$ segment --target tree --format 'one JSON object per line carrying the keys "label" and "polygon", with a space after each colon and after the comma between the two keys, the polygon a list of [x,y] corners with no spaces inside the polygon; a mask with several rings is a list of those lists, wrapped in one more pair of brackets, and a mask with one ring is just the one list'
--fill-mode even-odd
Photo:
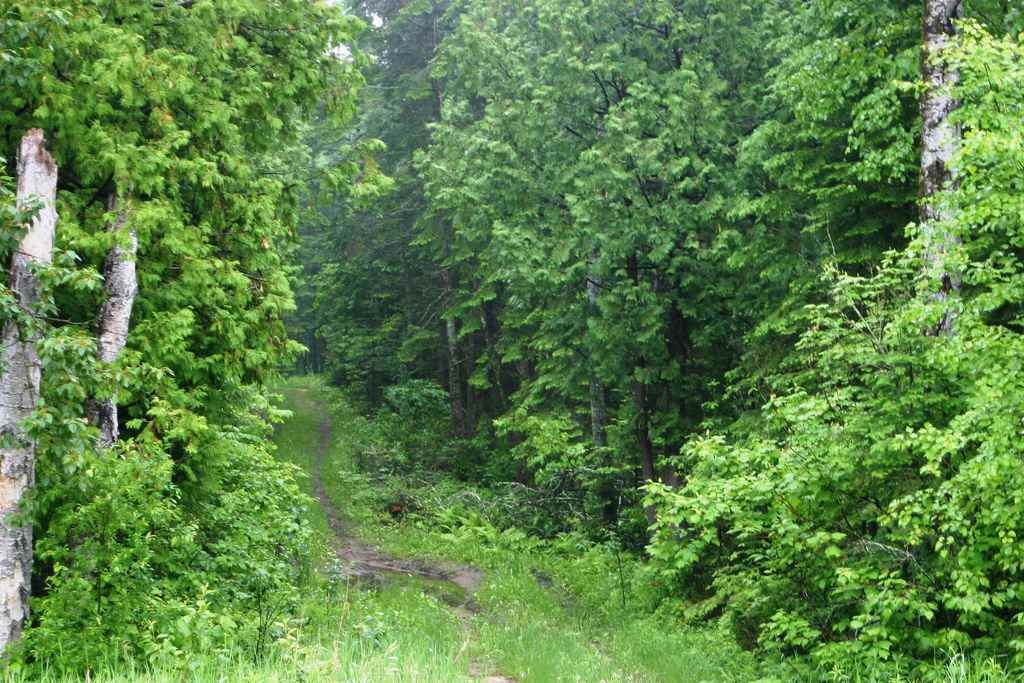
{"label": "tree", "polygon": [[32,571],[32,525],[26,518],[25,502],[35,479],[35,444],[23,425],[34,410],[39,399],[42,369],[36,349],[40,328],[34,317],[40,294],[37,269],[51,262],[57,222],[56,205],[57,167],[45,146],[43,132],[33,128],[23,137],[19,148],[17,198],[18,210],[33,215],[11,258],[9,287],[16,303],[15,316],[4,322],[2,364],[0,371],[0,429],[4,442],[0,450],[0,569],[0,650],[4,651],[20,637],[28,622]]}
{"label": "tree", "polygon": [[[292,162],[306,153],[299,134],[312,117],[351,118],[361,78],[356,63],[342,54],[362,24],[327,2],[245,0],[235,3],[11,2],[0,5],[0,31],[5,37],[0,68],[0,140],[9,150],[28,127],[47,129],[49,150],[62,169],[56,188],[62,222],[34,328],[43,375],[38,406],[23,420],[25,433],[36,443],[38,485],[27,513],[34,523],[33,628],[25,632],[25,666],[81,671],[107,657],[143,657],[143,641],[171,633],[197,584],[219,586],[210,608],[222,614],[244,610],[260,581],[286,597],[295,590],[301,550],[309,532],[295,503],[302,496],[288,468],[274,461],[266,443],[269,382],[299,348],[287,338],[283,317],[294,305],[285,261],[293,246],[304,168]],[[338,185],[350,186],[358,169],[331,169]]]}
{"label": "tree", "polygon": [[[134,259],[138,251],[138,240],[136,232],[127,224],[129,220],[129,208],[120,204],[116,194],[112,194],[107,206],[115,217],[109,229],[121,243],[115,244],[107,256],[103,271],[107,299],[102,305],[98,317],[97,346],[99,361],[109,364],[116,362],[127,343],[132,310],[138,289]],[[108,447],[117,440],[119,429],[116,396],[93,404],[90,418],[100,429],[100,445]]]}
{"label": "tree", "polygon": [[[352,9],[372,27],[363,35],[359,48],[373,59],[366,69],[368,82],[360,118],[354,126],[333,133],[323,130],[312,133],[321,156],[328,158],[344,145],[363,151],[367,181],[386,177],[391,190],[372,202],[365,201],[367,194],[336,193],[322,187],[317,216],[303,227],[307,239],[301,259],[306,266],[309,305],[308,314],[316,317],[316,343],[324,358],[324,369],[338,382],[360,387],[372,403],[380,400],[386,387],[410,378],[429,378],[451,388],[452,413],[465,412],[465,390],[457,338],[450,335],[442,314],[447,306],[446,277],[457,283],[459,274],[441,263],[443,257],[418,240],[420,233],[434,229],[423,221],[426,209],[421,182],[411,165],[412,154],[429,141],[428,125],[438,120],[443,84],[430,73],[436,51],[454,22],[448,3],[376,0],[355,3]],[[465,432],[464,420],[457,420],[457,433]]]}
{"label": "tree", "polygon": [[[948,649],[971,649],[986,655],[1015,656],[1016,589],[1022,579],[1016,554],[997,539],[1018,533],[1024,513],[1016,501],[1021,473],[1016,436],[1022,380],[1014,359],[1021,345],[1019,296],[1011,293],[1021,268],[1016,257],[1018,201],[1011,198],[1020,177],[1020,147],[1008,123],[1020,114],[1018,41],[990,36],[977,23],[965,22],[956,44],[944,44],[942,61],[947,80],[941,92],[945,102],[933,125],[945,131],[920,158],[941,161],[927,170],[943,180],[923,199],[935,208],[923,215],[943,222],[913,226],[907,246],[889,252],[874,269],[859,273],[841,268],[841,259],[826,271],[829,297],[804,309],[801,335],[789,360],[775,378],[775,395],[753,416],[718,434],[691,440],[683,454],[693,465],[687,485],[678,491],[658,490],[663,522],[651,550],[663,577],[692,600],[694,617],[723,610],[742,643],[809,656],[825,668],[850,660],[896,660],[925,674],[927,660]],[[921,329],[946,318],[952,302],[936,297],[936,268],[958,263],[964,278],[955,334],[923,335]],[[924,85],[921,92],[923,120],[938,94]],[[1001,14],[985,13],[990,25],[1003,26]],[[923,73],[928,76],[931,54],[922,53]],[[922,138],[936,131],[922,120]],[[942,246],[941,264],[936,258],[936,239]],[[948,134],[963,130],[962,143]]]}
{"label": "tree", "polygon": [[[961,276],[950,270],[945,256],[955,248],[955,237],[951,234],[949,225],[954,218],[947,209],[941,206],[938,195],[949,188],[952,181],[951,163],[957,148],[960,132],[950,118],[956,104],[953,91],[959,79],[958,73],[947,61],[948,48],[956,33],[955,23],[962,17],[962,0],[925,0],[923,15],[923,45],[922,70],[925,88],[921,101],[922,132],[921,175],[921,206],[920,221],[927,241],[926,264],[940,283],[937,298],[944,300],[960,289]],[[949,334],[953,330],[954,318],[952,310],[946,310],[937,326],[938,331]]]}
{"label": "tree", "polygon": [[735,145],[757,120],[760,93],[756,78],[769,56],[759,49],[772,9],[744,4],[666,3],[652,1],[625,8],[615,3],[531,3],[515,9],[472,3],[442,52],[439,69],[449,84],[445,117],[421,163],[433,208],[454,223],[455,252],[475,255],[475,284],[453,310],[470,326],[478,305],[500,293],[501,362],[512,367],[522,359],[532,370],[515,400],[516,407],[548,414],[599,415],[599,385],[604,386],[615,461],[592,464],[604,470],[590,485],[608,476],[632,478],[638,484],[675,476],[669,459],[704,417],[714,381],[730,366],[740,320],[718,317],[728,305],[717,286],[727,275],[722,258],[733,233],[725,231],[727,198],[735,179]]}

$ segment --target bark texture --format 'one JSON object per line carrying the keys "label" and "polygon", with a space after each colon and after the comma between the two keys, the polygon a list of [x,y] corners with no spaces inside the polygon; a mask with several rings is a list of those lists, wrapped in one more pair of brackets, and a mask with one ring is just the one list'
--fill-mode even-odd
{"label": "bark texture", "polygon": [[[633,384],[634,406],[637,413],[636,420],[636,431],[637,441],[640,449],[643,484],[650,484],[656,482],[656,467],[654,446],[650,434],[650,416],[647,393],[647,387],[642,382],[634,380]],[[657,521],[657,511],[654,505],[646,505],[645,510],[648,526],[653,526]],[[641,368],[646,365],[641,361]]]}
{"label": "bark texture", "polygon": [[[607,444],[606,426],[607,422],[607,410],[605,389],[601,381],[597,378],[595,370],[591,368],[589,381],[592,442],[596,448],[604,448]],[[587,293],[588,305],[591,316],[596,316],[598,311],[599,284],[591,266],[587,281]],[[592,257],[592,262],[596,259]]]}
{"label": "bark texture", "polygon": [[445,322],[445,331],[448,354],[448,380],[454,433],[458,436],[464,435],[467,429],[466,422],[466,414],[462,391],[461,361],[459,357],[457,325],[453,318],[448,318]]}
{"label": "bark texture", "polygon": [[607,413],[606,396],[604,386],[592,373],[589,382],[590,396],[592,443],[595,448],[603,448],[607,446],[607,434],[606,430],[607,420]]}
{"label": "bark texture", "polygon": [[[654,445],[650,433],[650,410],[648,392],[648,387],[639,377],[644,374],[647,368],[647,360],[641,355],[637,360],[636,368],[640,371],[638,378],[633,380],[633,398],[635,415],[635,426],[637,442],[640,449],[642,477],[644,485],[655,482],[656,468]],[[627,271],[635,287],[640,287],[640,278],[639,257],[635,253],[627,258]],[[649,505],[644,507],[649,526],[653,526],[657,520],[657,511],[653,505]]]}
{"label": "bark texture", "polygon": [[[451,316],[444,320],[442,333],[447,354],[446,362],[447,378],[451,410],[453,435],[464,436],[468,430],[466,405],[463,389],[463,383],[462,362],[460,356],[458,329],[456,320]],[[457,277],[451,269],[446,269],[441,272],[443,286],[450,304],[458,287]],[[450,256],[451,237],[445,251]]]}
{"label": "bark texture", "polygon": [[[605,387],[598,376],[593,361],[591,363],[589,382],[590,416],[592,445],[600,452],[602,465],[609,467],[614,466],[613,455],[607,449],[608,442],[607,435],[607,395]],[[606,475],[601,480],[596,492],[600,501],[602,518],[608,527],[614,527],[618,521],[620,497],[616,480],[612,477]],[[592,252],[586,285],[588,313],[593,320],[599,316],[598,302],[601,284],[595,272],[595,266],[598,256],[597,252]]]}
{"label": "bark texture", "polygon": [[[947,254],[957,245],[957,239],[949,230],[949,222],[953,217],[950,210],[931,200],[939,193],[949,188],[954,181],[950,164],[958,146],[961,132],[950,120],[950,115],[958,106],[951,89],[959,82],[959,73],[945,62],[944,53],[955,38],[955,21],[962,16],[962,0],[924,0],[922,68],[925,90],[921,103],[922,125],[921,183],[920,188],[921,199],[920,220],[926,245],[925,259],[927,268],[938,275],[940,282],[936,296],[939,301],[945,301],[951,293],[960,289],[962,279],[959,273],[951,272],[946,266]],[[953,311],[947,310],[939,324],[938,333],[951,333],[955,322]]]}
{"label": "bark texture", "polygon": [[[32,531],[30,523],[16,518],[26,494],[34,483],[35,445],[21,425],[38,404],[42,366],[36,352],[36,336],[13,320],[5,323],[3,330],[2,367],[0,374],[0,432],[4,438],[0,446],[0,651],[19,638],[28,619],[32,558]],[[42,130],[32,129],[24,136],[19,147],[17,199],[19,208],[26,208],[38,202],[40,207],[11,260],[10,286],[23,310],[30,310],[39,299],[39,285],[30,267],[33,263],[51,263],[57,217],[55,208],[57,167],[46,149]]]}
{"label": "bark texture", "polygon": [[[104,267],[105,290],[107,297],[99,313],[97,339],[98,355],[101,362],[110,364],[116,361],[126,344],[134,301],[137,293],[136,260],[138,245],[136,232],[128,224],[128,209],[115,194],[110,197],[108,209],[118,216],[109,228],[117,240],[107,256]],[[119,431],[116,395],[108,399],[94,402],[92,406],[92,417],[100,432],[100,445],[108,448],[117,440]]]}

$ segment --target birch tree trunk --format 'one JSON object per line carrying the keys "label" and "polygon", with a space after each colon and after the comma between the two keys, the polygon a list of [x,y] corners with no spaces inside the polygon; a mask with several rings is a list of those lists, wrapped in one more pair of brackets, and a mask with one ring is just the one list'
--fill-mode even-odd
{"label": "birch tree trunk", "polygon": [[[3,330],[2,365],[0,372],[0,433],[4,437],[0,449],[0,652],[20,637],[28,617],[32,559],[32,529],[30,523],[16,517],[22,509],[22,502],[34,482],[35,446],[21,425],[38,404],[41,375],[41,365],[35,349],[36,335],[9,320]],[[39,299],[39,285],[31,269],[32,263],[51,263],[57,217],[55,208],[57,167],[46,149],[43,132],[34,128],[24,136],[19,149],[17,199],[18,208],[23,209],[41,201],[40,208],[12,257],[10,269],[10,285],[22,310],[30,311]]]}
{"label": "birch tree trunk", "polygon": [[[944,62],[944,53],[955,37],[954,21],[962,16],[962,0],[924,0],[922,71],[926,88],[921,103],[922,125],[922,142],[920,196],[921,201],[920,220],[926,245],[925,266],[940,279],[936,300],[946,301],[950,294],[961,289],[961,274],[949,270],[946,264],[947,255],[957,245],[957,239],[949,230],[949,223],[953,217],[951,210],[932,201],[937,194],[949,188],[953,182],[950,164],[959,144],[960,130],[950,120],[950,114],[957,106],[952,90],[959,80],[959,73]],[[954,313],[947,308],[938,326],[938,333],[948,334],[953,331],[955,320]]]}
{"label": "birch tree trunk", "polygon": [[[115,363],[126,344],[132,311],[137,291],[136,264],[138,242],[135,230],[128,226],[128,210],[114,193],[110,198],[108,208],[117,216],[109,229],[117,240],[107,256],[104,267],[105,290],[107,297],[101,308],[98,319],[97,342],[99,361],[109,364]],[[109,448],[118,439],[119,427],[116,395],[108,399],[93,402],[91,409],[93,422],[100,429],[100,446]]]}

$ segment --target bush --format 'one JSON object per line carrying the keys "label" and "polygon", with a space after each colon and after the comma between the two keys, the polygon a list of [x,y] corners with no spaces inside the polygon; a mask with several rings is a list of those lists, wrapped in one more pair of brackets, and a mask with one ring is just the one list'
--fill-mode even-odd
{"label": "bush", "polygon": [[[293,468],[276,461],[266,447],[264,419],[249,410],[236,411],[235,427],[212,427],[199,420],[188,433],[190,457],[185,482],[176,482],[184,466],[174,460],[176,438],[153,441],[146,432],[105,452],[86,449],[69,459],[69,453],[42,450],[39,465],[39,493],[36,503],[36,576],[42,579],[33,602],[33,622],[21,649],[21,667],[76,672],[94,670],[129,660],[185,665],[193,655],[227,655],[240,647],[255,655],[256,643],[267,636],[267,625],[260,623],[269,610],[280,614],[296,601],[298,585],[308,576],[312,533],[303,518],[303,507],[310,502],[295,483]],[[171,418],[155,410],[155,424]]]}
{"label": "bush", "polygon": [[461,469],[465,444],[452,438],[449,399],[447,392],[435,383],[424,380],[411,380],[385,388],[383,404],[377,411],[374,421],[379,437],[364,450],[362,467],[367,470],[388,474],[443,470],[450,471]]}
{"label": "bush", "polygon": [[[651,550],[662,574],[688,601],[691,616],[726,614],[744,644],[811,656],[828,669],[854,659],[867,663],[906,660],[945,661],[949,652],[1004,658],[1024,665],[1024,547],[1017,541],[1024,533],[1024,444],[1020,435],[1024,408],[1024,296],[1024,265],[1010,245],[1022,244],[1019,171],[1024,159],[1019,133],[1024,77],[1019,43],[994,39],[968,24],[960,56],[965,104],[956,114],[969,132],[958,158],[959,185],[939,201],[956,205],[957,224],[943,227],[959,234],[963,244],[944,267],[964,273],[963,300],[935,298],[936,274],[927,271],[922,241],[887,259],[878,273],[869,277],[835,276],[831,302],[811,308],[792,375],[775,378],[777,395],[762,411],[760,428],[733,443],[718,435],[695,440],[684,451],[681,465],[691,474],[681,491],[651,487],[663,516]],[[955,314],[955,333],[937,334],[940,315]]]}

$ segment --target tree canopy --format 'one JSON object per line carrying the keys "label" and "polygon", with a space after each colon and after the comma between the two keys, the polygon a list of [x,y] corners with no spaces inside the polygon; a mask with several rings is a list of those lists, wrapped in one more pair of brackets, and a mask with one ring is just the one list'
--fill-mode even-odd
{"label": "tree canopy", "polygon": [[[644,558],[646,600],[678,623],[720,622],[741,646],[825,671],[851,660],[879,662],[929,677],[934,661],[956,651],[1022,666],[1024,469],[1021,465],[1024,335],[1024,137],[1024,10],[1005,0],[515,0],[0,0],[0,257],[12,274],[0,294],[6,344],[0,392],[0,598],[0,646],[23,671],[92,671],[104,664],[182,658],[195,646],[265,629],[268,594],[287,612],[310,571],[313,537],[295,470],[272,457],[273,385],[284,372],[320,373],[370,416],[388,445],[352,457],[392,476],[441,477],[510,493],[500,524],[537,537],[580,539]],[[17,151],[35,144],[57,197],[31,197]],[[56,243],[41,254],[35,234],[56,208]]]}
{"label": "tree canopy", "polygon": [[[430,379],[448,390],[451,431],[464,447],[427,454],[420,466],[450,469],[469,479],[519,481],[583,503],[537,524],[543,534],[576,527],[650,551],[652,575],[688,619],[726,618],[742,644],[810,656],[823,665],[850,657],[924,659],[962,648],[1003,655],[1012,651],[1017,620],[1016,507],[1016,323],[1015,188],[1021,178],[1016,102],[1022,11],[1002,2],[614,2],[526,2],[360,3],[360,11],[376,24],[365,50],[375,56],[362,132],[386,141],[381,163],[397,182],[389,199],[370,210],[331,215],[323,244],[344,244],[318,281],[324,358],[336,379],[378,405],[382,386]],[[929,160],[936,152],[948,174],[929,184]],[[953,103],[930,118],[929,101]]]}

